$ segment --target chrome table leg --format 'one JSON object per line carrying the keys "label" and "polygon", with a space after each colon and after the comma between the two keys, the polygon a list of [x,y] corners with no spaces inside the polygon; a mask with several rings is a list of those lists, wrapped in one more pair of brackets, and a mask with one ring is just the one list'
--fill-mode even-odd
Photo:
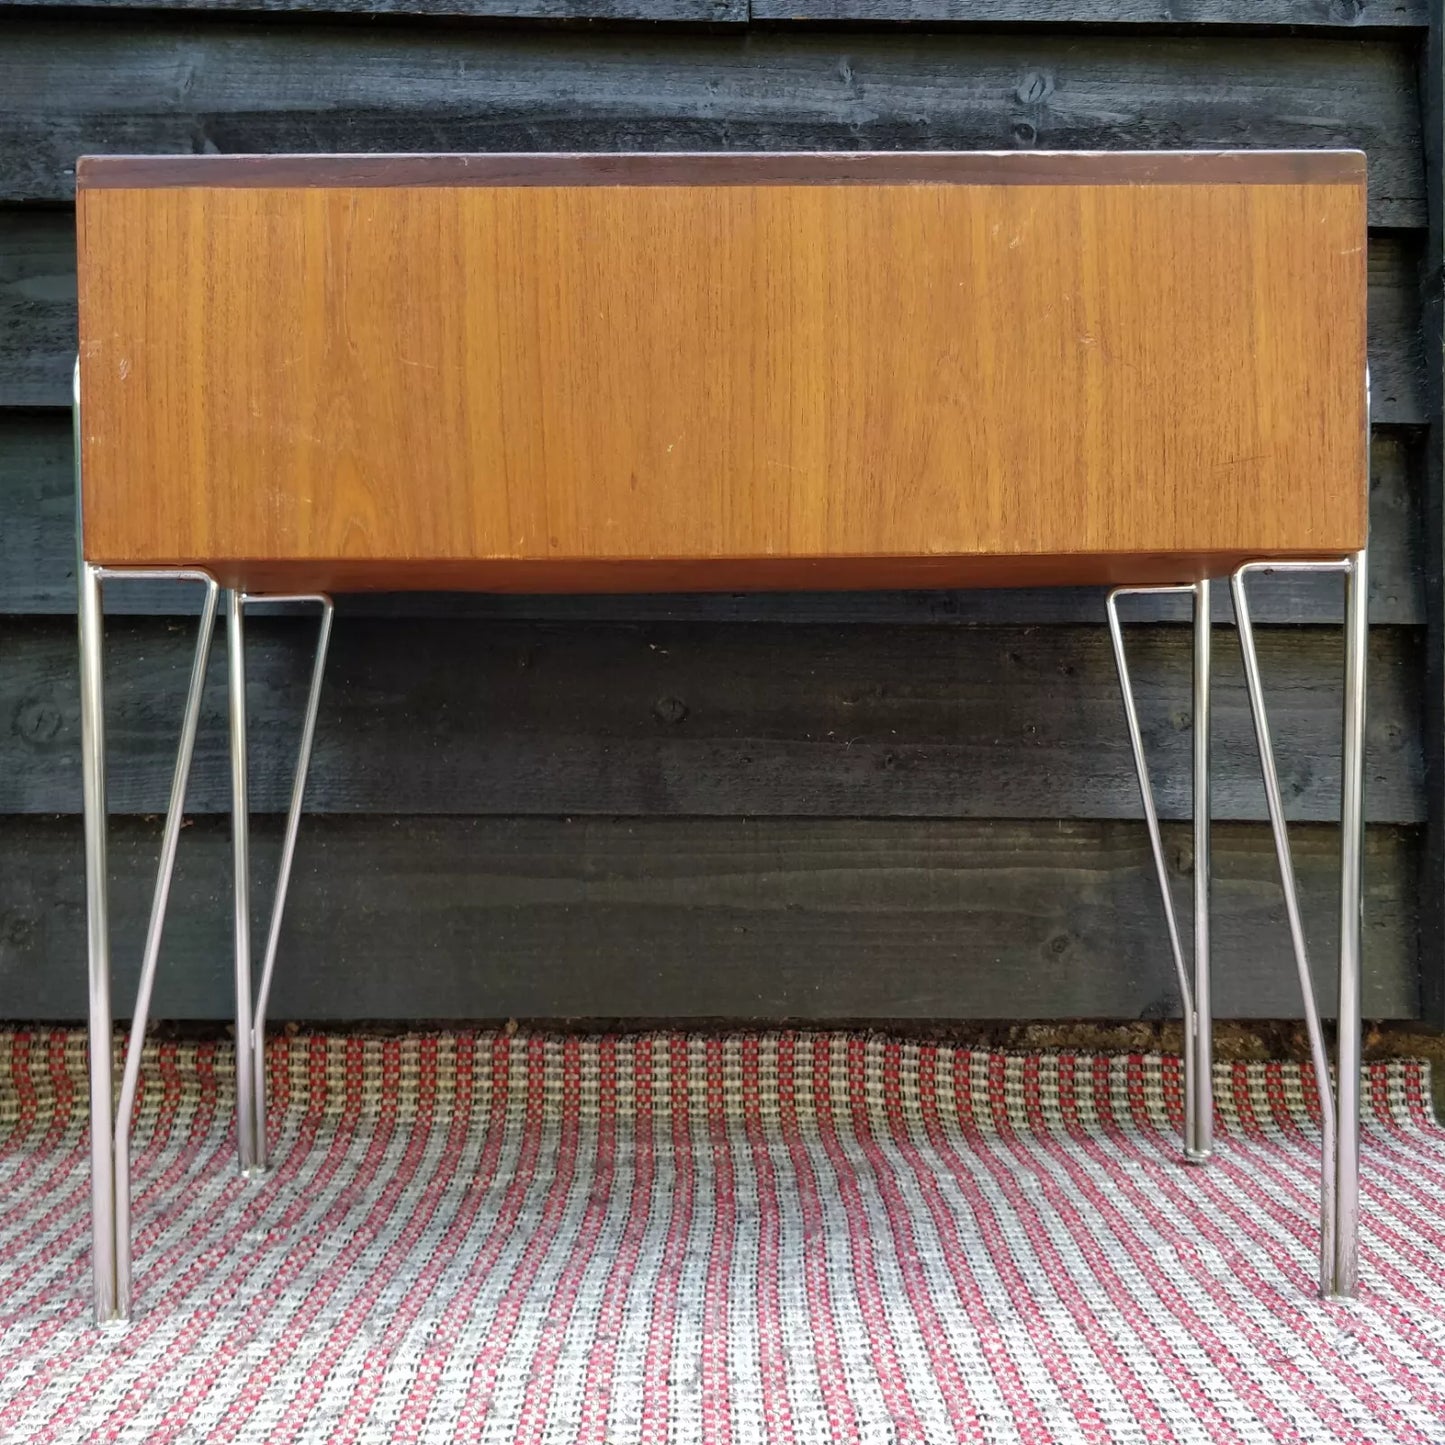
{"label": "chrome table leg", "polygon": [[243,1175],[261,1167],[256,1156],[254,1118],[252,998],[250,943],[249,825],[244,634],[244,618],[240,592],[227,590],[227,642],[230,752],[232,787],[233,927],[235,1015],[236,1096],[239,1166]]}
{"label": "chrome table leg", "polygon": [[103,711],[103,642],[100,582],[96,569],[82,564],[79,570],[79,612],[81,692],[81,730],[88,957],[90,1108],[92,1163],[92,1207],[94,1312],[97,1323],[127,1316],[130,1302],[120,1297],[117,1264],[110,979],[104,722]]}
{"label": "chrome table leg", "polygon": [[[187,569],[108,569],[80,563],[81,715],[90,998],[89,1049],[92,1137],[93,1274],[95,1318],[102,1323],[130,1318],[131,1294],[129,1141],[146,1028],[165,922],[220,592],[217,582],[206,573]],[[165,823],[134,1012],[125,1054],[119,1101],[115,1101],[111,1009],[104,740],[102,582],[116,580],[200,581],[205,592]],[[254,1173],[265,1168],[264,1018],[294,854],[332,616],[331,599],[317,596],[268,600],[313,600],[322,603],[322,623],[284,841],[260,992],[252,1021],[249,944],[249,859],[246,810],[244,664],[235,619],[250,599],[242,596],[229,617],[233,780],[236,861],[238,1122],[242,1169]]]}
{"label": "chrome table leg", "polygon": [[[1190,1162],[1205,1162],[1212,1153],[1213,1125],[1209,910],[1210,896],[1210,596],[1208,580],[1196,584],[1115,588],[1107,598],[1107,613],[1137,777],[1170,946],[1180,990],[1184,1029],[1185,1106],[1184,1153]],[[1118,608],[1119,598],[1142,595],[1191,595],[1194,600],[1193,718],[1194,974],[1192,982],[1185,963],[1153,791],[1128,666]]]}
{"label": "chrome table leg", "polygon": [[[1368,573],[1364,551],[1342,560],[1246,563],[1232,577],[1232,591],[1249,695],[1289,927],[1303,1002],[1322,1119],[1320,1286],[1325,1296],[1348,1297],[1355,1293],[1358,1281],[1358,1146],[1361,1007],[1360,984],[1362,938],[1363,767]],[[1341,801],[1341,872],[1337,1081],[1332,1088],[1329,1059],[1313,983],[1299,905],[1280,784],[1267,715],[1245,581],[1252,572],[1335,572],[1344,574],[1346,603]]]}
{"label": "chrome table leg", "polygon": [[1195,1163],[1207,1160],[1213,1151],[1212,1024],[1210,910],[1211,870],[1211,651],[1212,635],[1210,583],[1206,578],[1195,585],[1193,624],[1193,786],[1192,790],[1193,836],[1194,931],[1193,1110],[1186,1109],[1185,1156]]}
{"label": "chrome table leg", "polygon": [[[128,1318],[130,1307],[130,1185],[129,1138],[145,1034],[181,828],[219,594],[218,584],[207,574],[192,570],[111,570],[80,563],[81,706],[90,993],[90,1040],[95,1303],[97,1321]],[[118,1105],[113,1096],[103,690],[103,619],[101,585],[106,579],[200,581],[205,592],[161,844],[158,870],[142,957],[141,973],[127,1046]]]}
{"label": "chrome table leg", "polygon": [[[237,1115],[241,1172],[254,1175],[265,1171],[268,1162],[266,1108],[265,1029],[268,1005],[295,853],[305,789],[319,712],[321,691],[334,612],[331,596],[320,593],[265,595],[228,592],[228,644],[231,685],[231,748],[233,791],[233,837],[235,892],[235,957],[237,1077]],[[253,1005],[251,978],[250,899],[243,610],[253,603],[318,603],[321,619],[289,804],[259,986]]]}
{"label": "chrome table leg", "polygon": [[1364,761],[1368,632],[1368,561],[1364,550],[1354,555],[1346,580],[1344,697],[1342,739],[1340,950],[1337,1025],[1337,1200],[1334,1251],[1334,1294],[1349,1297],[1358,1289],[1359,1157],[1359,1113],[1361,1029],[1361,989],[1363,941]]}

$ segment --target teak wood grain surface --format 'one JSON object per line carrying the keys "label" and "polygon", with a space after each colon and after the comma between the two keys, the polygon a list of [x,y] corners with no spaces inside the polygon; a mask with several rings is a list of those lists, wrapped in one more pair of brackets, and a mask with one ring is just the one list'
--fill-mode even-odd
{"label": "teak wood grain surface", "polygon": [[1243,558],[1346,554],[1365,544],[1365,169],[1355,152],[1220,154],[95,159],[78,168],[84,555],[102,565],[202,565],[236,586],[620,590],[1180,581],[1223,572]]}

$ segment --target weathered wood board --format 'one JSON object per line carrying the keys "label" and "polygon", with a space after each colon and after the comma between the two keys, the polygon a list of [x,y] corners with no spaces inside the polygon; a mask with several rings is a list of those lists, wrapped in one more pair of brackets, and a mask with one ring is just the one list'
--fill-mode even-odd
{"label": "weathered wood board", "polygon": [[[955,628],[789,624],[562,624],[443,620],[347,620],[337,624],[307,798],[314,812],[453,814],[1026,818],[1137,818],[1139,805],[1108,637],[1101,627]],[[0,813],[79,811],[78,695],[73,624],[64,618],[9,623],[0,642]],[[163,810],[193,642],[189,623],[126,618],[109,629],[110,807],[131,814]],[[1340,711],[1338,629],[1270,629],[1259,640],[1288,814],[1307,822],[1337,818]],[[1380,628],[1372,635],[1366,802],[1371,821],[1418,822],[1422,815],[1421,675],[1417,629]],[[247,622],[252,804],[258,813],[285,809],[315,622],[261,619]],[[1130,638],[1131,668],[1164,815],[1187,816],[1189,769],[1189,630],[1143,627]],[[1215,817],[1264,819],[1263,795],[1234,638],[1223,628],[1215,649]],[[191,806],[203,812],[229,808],[222,647],[216,646],[192,779]]]}
{"label": "weathered wood board", "polygon": [[[308,819],[277,971],[273,1019],[584,1017],[831,1019],[1177,1016],[1179,1001],[1141,823],[1052,824],[878,820],[324,818]],[[0,834],[0,1017],[72,1018],[84,1015],[84,919],[78,819],[3,818]],[[1214,830],[1216,997],[1220,1017],[1291,1017],[1301,1012],[1267,828],[1227,824]],[[172,916],[158,978],[154,1016],[173,1019],[224,1018],[230,1013],[229,842],[222,819],[197,819],[182,835]],[[1366,1017],[1415,1015],[1418,831],[1385,827],[1367,833]],[[132,997],[158,834],[155,821],[121,820],[114,833],[117,1007],[123,1015]],[[1322,1008],[1332,1014],[1336,831],[1307,825],[1294,836]],[[1182,910],[1188,909],[1189,830],[1171,826],[1166,837]],[[279,835],[273,822],[258,830],[256,886],[271,877]]]}
{"label": "weathered wood board", "polygon": [[937,149],[1115,149],[1356,146],[1370,155],[1371,225],[1408,228],[1424,222],[1425,199],[1415,47],[1398,39],[1294,39],[1274,46],[1247,35],[1204,39],[1138,32],[1084,37],[1048,30],[939,36],[901,32],[678,34],[419,26],[291,25],[178,16],[117,19],[95,11],[96,19],[8,19],[0,70],[0,200],[65,201],[72,195],[76,156],[104,152],[179,153],[266,151]]}

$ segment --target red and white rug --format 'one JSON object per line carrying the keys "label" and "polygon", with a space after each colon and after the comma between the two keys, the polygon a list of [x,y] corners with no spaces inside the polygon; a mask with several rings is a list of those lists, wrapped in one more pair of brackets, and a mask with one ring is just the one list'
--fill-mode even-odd
{"label": "red and white rug", "polygon": [[400,1038],[300,1037],[271,1044],[275,1172],[259,1183],[235,1175],[228,1049],[167,1044],[151,1051],[137,1136],[137,1314],[131,1326],[97,1332],[88,1322],[88,1191],[83,1040],[77,1033],[0,1033],[0,1441],[488,1441],[554,1445],[1068,1442],[1445,1442],[1445,1133],[1429,1120],[1423,1065],[1373,1065],[1366,1086],[1364,1285],[1357,1303],[1315,1299],[1317,1153],[1312,1096],[1294,1065],[1222,1065],[1217,1074],[1221,1156],[1203,1169],[1179,1162],[1180,1067],[1172,1057],[1001,1056],[850,1034],[592,1037],[462,1034]]}

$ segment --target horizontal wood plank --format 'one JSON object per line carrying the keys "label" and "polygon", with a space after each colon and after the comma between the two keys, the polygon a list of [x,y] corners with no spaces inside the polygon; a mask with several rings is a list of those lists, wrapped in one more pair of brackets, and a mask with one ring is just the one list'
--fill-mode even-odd
{"label": "horizontal wood plank", "polygon": [[[747,624],[557,624],[341,618],[336,631],[308,797],[315,812],[450,814],[1134,818],[1139,807],[1107,633],[1101,628],[922,628]],[[79,809],[78,701],[73,624],[58,618],[8,623],[0,643],[0,812],[70,813]],[[192,638],[187,623],[127,619],[109,627],[110,800],[118,812],[150,813],[164,807]],[[1288,813],[1307,822],[1338,816],[1340,649],[1337,628],[1268,629],[1259,639]],[[1371,821],[1413,823],[1422,819],[1421,640],[1418,629],[1377,629],[1372,639],[1366,801]],[[249,624],[248,668],[253,806],[263,813],[285,807],[315,624],[256,616]],[[1131,668],[1164,816],[1187,817],[1189,629],[1159,626],[1130,632]],[[1215,817],[1262,818],[1263,800],[1234,639],[1222,631],[1216,648]],[[198,812],[229,808],[222,649],[216,647],[190,800]]]}
{"label": "horizontal wood plank", "polygon": [[0,210],[0,406],[69,407],[78,340],[76,306],[75,227],[74,212],[68,209]]}
{"label": "horizontal wood plank", "polygon": [[[748,0],[64,0],[67,10],[96,11],[108,16],[129,10],[206,12],[226,15],[385,17],[423,17],[515,21],[615,23],[647,22],[698,25],[743,25],[750,19]],[[1392,31],[1422,23],[1413,16],[1419,0],[1396,6],[1393,18],[1367,21],[1364,29]],[[1327,14],[1298,22],[1312,30],[1358,33],[1360,25],[1339,15],[1332,23]],[[1260,17],[1260,29],[1291,23],[1287,15],[1297,0],[1272,0],[1273,16]],[[53,0],[6,0],[12,8],[54,7]],[[1312,10],[1331,3],[1343,13],[1343,0],[1317,0]],[[1199,24],[1216,24],[1220,21],[1204,20]]]}
{"label": "horizontal wood plank", "polygon": [[[0,209],[0,407],[69,406],[76,348],[74,219],[68,210]],[[1371,236],[1369,254],[1369,352],[1372,382],[1372,414],[1376,424],[1422,425],[1426,418],[1424,361],[1420,330],[1419,271],[1422,239],[1410,233],[1376,233]]]}
{"label": "horizontal wood plank", "polygon": [[417,27],[308,26],[304,29],[220,18],[200,29],[178,17],[10,18],[0,60],[0,200],[65,200],[73,191],[75,157],[85,152],[144,152],[723,149],[1134,149],[1262,147],[1358,146],[1369,154],[1372,225],[1421,226],[1425,200],[1414,45],[1402,41],[1301,39],[1264,48],[1252,37],[1085,37],[1054,33],[915,36],[883,33],[595,34]]}
{"label": "horizontal wood plank", "polygon": [[[1138,823],[337,818],[310,818],[302,832],[271,1011],[273,1019],[599,1017],[782,1019],[1115,1017],[1176,1017],[1180,1008],[1143,829]],[[83,872],[77,819],[0,818],[0,1017],[70,1019],[86,1014]],[[1213,837],[1215,1004],[1220,1017],[1291,1017],[1301,1012],[1268,829],[1247,824],[1218,826]],[[221,819],[197,819],[184,833],[152,1017],[186,1019],[230,1017],[229,840]],[[1375,827],[1366,834],[1365,1016],[1415,1018],[1418,831]],[[153,823],[128,819],[113,831],[116,1011],[130,1010],[159,833]],[[1322,1006],[1332,1012],[1336,838],[1331,827],[1296,828],[1293,842]],[[1166,841],[1180,906],[1187,910],[1190,862],[1188,829],[1170,827]],[[273,819],[257,827],[257,877],[270,877],[279,835]]]}
{"label": "horizontal wood plank", "polygon": [[[783,23],[817,24],[831,22],[952,25],[1047,23],[1074,26],[1136,26],[1266,28],[1281,25],[1310,32],[1355,33],[1427,26],[1429,8],[1418,0],[1223,0],[1072,0],[1057,5],[1044,0],[751,0],[752,19]],[[111,5],[117,0],[94,0]],[[43,0],[21,0],[36,5]]]}
{"label": "horizontal wood plank", "polygon": [[[751,7],[741,0],[66,0],[68,9],[128,10],[191,10],[217,12],[314,15],[380,15],[523,19],[742,23],[749,19],[803,22],[852,21],[973,25],[1044,24],[1075,27],[1228,28],[1266,32],[1283,27],[1315,33],[1354,34],[1423,28],[1429,23],[1426,0],[1166,0],[1065,0],[1065,4],[1041,0],[755,0]],[[53,5],[53,0],[7,0],[12,9]]]}
{"label": "horizontal wood plank", "polygon": [[[936,624],[1101,622],[1104,596],[1098,589],[1050,588],[914,592],[663,594],[586,596],[491,596],[484,594],[359,595],[342,600],[345,616],[438,616],[565,621],[747,621]],[[0,612],[4,614],[70,614],[75,610],[75,523],[69,418],[58,411],[0,411]],[[1372,450],[1371,529],[1371,620],[1376,624],[1423,625],[1423,547],[1418,494],[1419,460],[1416,442],[1404,432],[1376,430]],[[1338,578],[1290,576],[1257,587],[1254,613],[1258,621],[1290,623],[1340,620],[1341,590]],[[112,586],[106,601],[111,613],[193,613],[197,607],[193,588],[137,583]],[[1188,605],[1172,599],[1139,598],[1126,605],[1132,619],[1184,618]],[[1214,588],[1214,612],[1221,622],[1232,618],[1226,587]]]}

